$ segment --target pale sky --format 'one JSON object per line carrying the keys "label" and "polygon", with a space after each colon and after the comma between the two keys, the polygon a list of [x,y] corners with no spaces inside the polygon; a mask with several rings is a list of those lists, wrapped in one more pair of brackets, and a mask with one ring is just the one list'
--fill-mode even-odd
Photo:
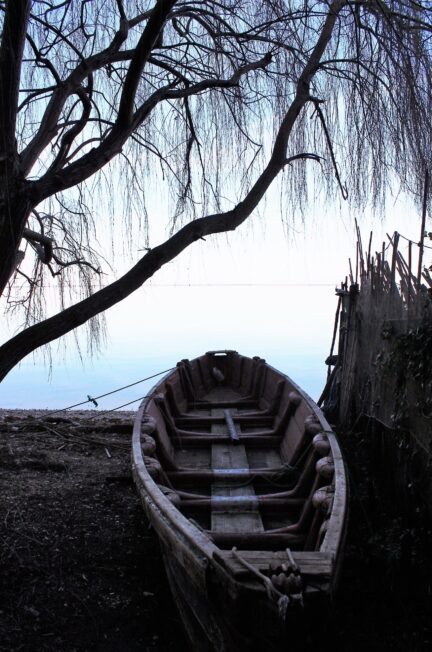
{"label": "pale sky", "polygon": [[[254,217],[233,233],[214,236],[189,248],[177,259],[163,268],[136,293],[107,313],[108,340],[100,355],[91,360],[84,353],[84,360],[79,359],[72,337],[68,338],[66,347],[52,344],[53,364],[51,377],[40,353],[30,356],[13,371],[0,386],[0,407],[59,408],[99,394],[172,366],[182,357],[192,358],[210,349],[233,348],[242,353],[262,356],[289,375],[317,400],[322,389],[326,371],[324,361],[329,352],[336,302],[334,289],[348,273],[348,257],[355,259],[355,237],[354,220],[337,209],[325,212],[316,207],[303,226],[300,221],[287,237],[283,229],[278,208],[273,208],[271,195],[260,217]],[[371,216],[360,220],[365,248],[373,228],[375,248],[380,249],[386,232],[398,231],[417,241],[420,234],[420,217],[414,209],[400,201],[383,221]],[[108,409],[143,395],[150,388],[148,383],[100,402],[102,408]],[[8,330],[12,333],[13,325],[3,322],[0,331],[3,341]],[[150,245],[156,245],[164,233],[160,232],[150,238]],[[118,261],[118,270],[132,261]]]}

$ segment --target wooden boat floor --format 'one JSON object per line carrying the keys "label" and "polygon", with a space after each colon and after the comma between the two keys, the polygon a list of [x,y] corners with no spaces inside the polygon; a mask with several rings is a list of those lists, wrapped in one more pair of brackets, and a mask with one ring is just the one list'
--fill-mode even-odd
{"label": "wooden boat floor", "polygon": [[[227,467],[221,466],[212,466],[212,451],[210,447],[207,449],[199,448],[195,449],[191,448],[184,449],[178,448],[175,452],[175,463],[179,468],[188,469],[234,468],[279,468],[282,464],[281,458],[279,450],[263,448],[252,448],[246,451],[246,459],[245,463]],[[202,399],[210,401],[233,400],[241,399],[242,395],[238,392],[227,386],[218,386],[210,390]],[[212,426],[212,432],[216,432],[227,433],[226,424],[220,424],[218,429],[217,425]],[[207,415],[223,415],[223,409],[217,408],[217,409],[205,411]],[[262,426],[257,428],[248,428],[248,432],[258,431],[262,430]],[[242,413],[238,409],[233,412]],[[195,414],[191,410],[190,415]],[[201,416],[205,412],[201,411]],[[229,443],[225,446],[231,446]]]}
{"label": "wooden boat floor", "polygon": [[[184,469],[216,470],[227,469],[282,468],[282,460],[279,449],[259,448],[250,448],[243,444],[227,441],[219,443],[214,443],[206,448],[199,448],[175,449],[175,461],[178,467]],[[229,511],[217,505],[217,498],[224,496],[255,496],[255,490],[252,482],[242,484],[234,480],[231,487],[228,478],[212,484],[210,489],[211,497],[216,499],[209,515],[211,531],[225,533],[264,533],[266,529],[278,528],[287,525],[291,522],[287,514],[275,514],[271,516],[262,516],[258,506],[245,506],[240,505],[236,508],[230,507]],[[237,400],[241,395],[229,387],[219,386],[207,393],[204,399],[211,401]],[[228,427],[226,423],[220,423],[211,425],[211,434],[228,434]],[[224,408],[215,408],[208,412],[213,416],[219,417],[224,416]],[[230,412],[233,416],[241,410],[230,408]],[[274,493],[285,488],[274,485]],[[241,434],[241,426],[236,424],[237,433]]]}
{"label": "wooden boat floor", "polygon": [[[214,506],[211,516],[211,530],[215,532],[263,532],[264,528],[258,508],[222,510]],[[212,444],[211,457],[212,469],[225,469],[248,468],[248,460],[244,444],[224,443]],[[226,480],[225,481],[213,483],[211,488],[212,498],[223,496],[255,496],[255,491],[251,484],[239,487],[230,487]],[[227,424],[216,424],[211,427],[212,433],[227,433]],[[223,416],[223,409],[213,409],[212,416]],[[241,430],[237,425],[237,431]]]}
{"label": "wooden boat floor", "polygon": [[[212,468],[211,447],[207,449],[203,448],[192,449],[194,448],[181,449],[181,448],[175,450],[175,462],[178,467],[184,469],[209,470]],[[255,468],[282,468],[282,459],[279,450],[263,448],[251,448],[246,450],[247,464],[244,468],[248,468],[252,470]]]}
{"label": "wooden boat floor", "polygon": [[193,448],[185,449],[176,449],[174,455],[175,462],[178,468],[187,469],[207,470],[211,469],[211,451],[210,447],[206,449],[204,448],[191,449]]}
{"label": "wooden boat floor", "polygon": [[257,468],[271,468],[275,469],[282,467],[282,459],[278,449],[268,449],[252,448],[247,451],[248,463],[250,469]]}
{"label": "wooden boat floor", "polygon": [[216,386],[210,390],[207,394],[203,396],[203,399],[207,401],[231,401],[239,400],[243,398],[241,394],[233,389],[227,386]]}

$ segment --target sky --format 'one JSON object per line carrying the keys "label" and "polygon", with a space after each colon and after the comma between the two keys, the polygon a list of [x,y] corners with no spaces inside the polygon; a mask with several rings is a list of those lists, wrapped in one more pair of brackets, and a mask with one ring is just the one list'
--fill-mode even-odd
{"label": "sky", "polygon": [[[329,352],[336,307],[335,289],[348,273],[348,257],[355,258],[356,236],[354,218],[358,217],[365,244],[373,228],[376,248],[395,230],[417,241],[420,235],[420,214],[401,197],[388,202],[385,216],[353,214],[341,199],[328,206],[322,194],[308,209],[303,221],[298,215],[280,214],[282,188],[292,177],[286,173],[268,192],[258,211],[233,233],[212,236],[191,246],[130,297],[107,312],[107,338],[99,352],[92,357],[87,353],[84,327],[50,346],[50,364],[44,351],[38,351],[22,361],[0,385],[0,407],[58,409],[110,391],[173,366],[180,358],[191,358],[211,349],[236,349],[241,353],[261,356],[290,376],[316,400],[322,391],[327,371],[324,361]],[[95,178],[90,184],[98,207],[97,236],[110,259],[110,244],[103,220],[111,213],[115,225],[125,208],[124,197],[131,198],[128,174],[141,174],[119,163],[106,187]],[[162,171],[139,179],[139,193],[144,187],[151,224],[149,245],[153,248],[167,237],[167,189],[162,187]],[[226,209],[241,190],[236,185],[236,169],[240,168],[227,139],[209,145],[209,155],[222,162],[220,198]],[[118,275],[137,261],[146,245],[145,238],[125,229],[124,234],[115,233],[121,250],[121,238],[131,239],[131,254],[123,258],[117,252],[114,266]],[[110,409],[134,400],[149,390],[149,384],[139,384],[120,393],[112,394],[99,402],[101,409]],[[0,343],[16,333],[17,323],[4,317],[4,297],[0,302]],[[257,125],[257,133],[266,151],[272,146],[273,112],[263,117],[262,135]],[[306,167],[305,178],[313,191],[319,193],[312,177]],[[42,167],[47,164],[52,153],[49,147],[39,161]],[[81,345],[81,353],[76,349],[75,336]],[[110,190],[110,196],[102,196],[105,187]],[[345,106],[339,102],[338,109],[342,114]],[[300,184],[298,192],[304,192],[304,184]]]}
{"label": "sky", "polygon": [[[84,341],[80,358],[73,337],[52,345],[52,366],[47,365],[40,352],[27,357],[0,385],[0,408],[59,409],[105,393],[171,367],[182,358],[192,358],[212,349],[235,349],[246,355],[259,355],[288,375],[316,400],[320,396],[325,381],[326,369],[324,361],[329,352],[336,307],[335,289],[348,273],[348,256],[355,258],[355,234],[354,217],[338,207],[325,211],[318,206],[287,234],[271,196],[260,216],[253,217],[235,232],[212,237],[193,245],[161,270],[133,295],[107,312],[108,337],[100,353],[92,358],[87,353]],[[373,228],[375,248],[380,249],[386,233],[396,230],[417,241],[420,234],[420,216],[414,208],[399,199],[394,206],[390,205],[385,220],[373,215],[359,216],[363,239],[366,243]],[[145,395],[155,380],[114,394],[98,401],[98,409],[112,409]],[[14,323],[3,320],[0,326],[1,340],[13,333]],[[118,259],[118,270],[132,262]],[[160,233],[153,236],[150,246],[157,244]]]}

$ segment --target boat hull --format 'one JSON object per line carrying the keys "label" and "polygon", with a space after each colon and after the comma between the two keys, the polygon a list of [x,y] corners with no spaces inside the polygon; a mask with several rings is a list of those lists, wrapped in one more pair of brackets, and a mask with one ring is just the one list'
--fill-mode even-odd
{"label": "boat hull", "polygon": [[[199,652],[258,652],[302,651],[320,638],[328,620],[328,610],[339,574],[346,526],[346,487],[339,447],[327,423],[309,397],[301,392],[303,403],[314,417],[330,442],[332,455],[337,471],[337,481],[333,481],[332,508],[326,516],[326,530],[320,535],[315,534],[316,543],[311,547],[311,533],[305,550],[300,549],[293,553],[300,566],[303,589],[299,595],[286,592],[285,599],[277,601],[268,586],[272,564],[287,572],[283,560],[287,548],[292,563],[293,558],[288,546],[284,545],[285,535],[273,534],[273,530],[255,535],[245,532],[233,535],[241,549],[230,552],[231,545],[214,543],[232,535],[228,532],[210,532],[192,518],[187,518],[151,477],[143,453],[142,432],[147,433],[146,416],[155,414],[151,396],[158,396],[172,375],[168,375],[156,387],[140,408],[134,427],[132,465],[134,477],[145,511],[159,538],[169,583],[193,650]],[[278,502],[277,498],[267,502],[265,497],[248,497],[248,503],[259,503],[262,509],[270,503],[272,515]],[[201,499],[201,503],[209,504],[212,517],[218,523],[219,515],[213,516],[219,499],[211,496],[207,500]],[[176,469],[170,476],[178,481],[184,471]],[[228,473],[212,470],[213,476],[225,478]],[[291,390],[300,391],[288,377],[280,375],[289,381]],[[238,451],[238,442],[232,442],[226,446]],[[194,472],[204,482],[207,472]],[[235,473],[245,476],[248,472],[242,468]],[[219,423],[210,431],[221,432]],[[251,570],[242,567],[249,559]],[[255,542],[252,550],[248,549],[248,541]],[[234,505],[238,498],[229,498]],[[189,471],[188,480],[195,475]],[[192,502],[183,500],[183,506]],[[204,433],[202,439],[211,438]],[[169,480],[169,470],[164,477]],[[233,426],[227,421],[228,430]],[[283,544],[277,544],[278,536]]]}
{"label": "boat hull", "polygon": [[144,497],[143,505],[158,535],[164,565],[171,591],[193,651],[201,652],[301,652],[310,647],[314,640],[319,640],[326,628],[330,606],[330,587],[326,585],[326,593],[316,591],[309,595],[304,606],[290,612],[286,620],[282,621],[274,604],[269,603],[264,592],[246,588],[238,584],[215,563],[208,563],[202,557],[199,549],[189,548],[187,555],[180,555],[178,546],[173,545],[171,534],[165,539],[167,525],[159,520]]}

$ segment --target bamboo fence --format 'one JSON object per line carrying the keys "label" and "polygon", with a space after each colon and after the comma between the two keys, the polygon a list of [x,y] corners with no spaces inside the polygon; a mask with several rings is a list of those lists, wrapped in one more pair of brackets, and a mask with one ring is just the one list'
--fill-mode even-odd
{"label": "bamboo fence", "polygon": [[[372,231],[364,244],[356,222],[357,240],[355,261],[349,260],[349,274],[337,289],[338,305],[330,354],[328,358],[328,382],[319,401],[330,419],[337,423],[344,433],[359,425],[375,432],[376,454],[386,468],[399,497],[406,498],[407,486],[421,485],[428,496],[427,501],[432,507],[432,373],[432,338],[432,277],[427,265],[432,259],[432,248],[425,243],[425,210],[422,217],[421,236],[417,243],[396,232],[388,236],[378,249],[374,249]],[[413,362],[420,366],[420,373],[413,373]],[[422,349],[408,349],[411,341]],[[418,464],[419,455],[423,464]]]}

